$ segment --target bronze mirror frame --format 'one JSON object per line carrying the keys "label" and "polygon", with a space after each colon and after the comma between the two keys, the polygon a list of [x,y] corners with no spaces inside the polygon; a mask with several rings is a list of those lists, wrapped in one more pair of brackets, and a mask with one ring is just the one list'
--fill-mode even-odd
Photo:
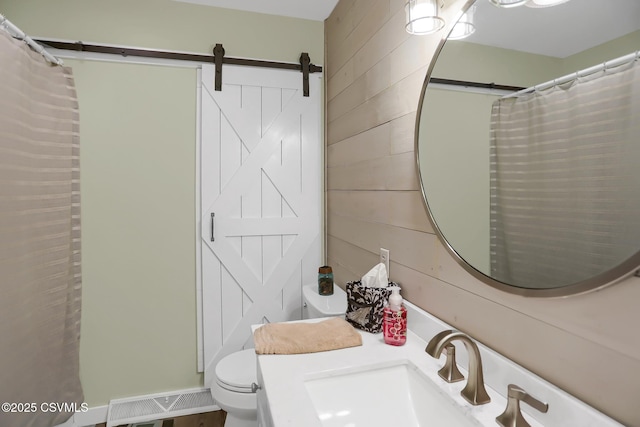
{"label": "bronze mirror frame", "polygon": [[[620,281],[638,272],[640,267],[640,249],[632,256],[610,269],[593,277],[574,283],[554,288],[524,288],[499,281],[475,268],[466,261],[445,238],[433,215],[424,186],[422,169],[420,163],[420,124],[423,106],[428,85],[440,54],[446,43],[448,34],[443,33],[427,71],[422,87],[417,109],[414,133],[414,143],[415,159],[418,175],[418,179],[423,202],[429,221],[440,241],[455,261],[474,277],[487,285],[505,292],[527,297],[563,297],[580,294],[604,288]],[[477,1],[487,1],[485,0],[469,0],[460,11],[459,17]]]}

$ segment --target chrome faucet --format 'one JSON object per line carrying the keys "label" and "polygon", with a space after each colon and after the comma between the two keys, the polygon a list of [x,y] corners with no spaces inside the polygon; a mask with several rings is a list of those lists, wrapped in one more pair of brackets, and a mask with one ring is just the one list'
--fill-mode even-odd
{"label": "chrome faucet", "polygon": [[548,404],[541,401],[528,394],[525,390],[518,386],[513,384],[508,384],[508,399],[507,406],[504,412],[496,418],[496,422],[501,426],[506,427],[530,427],[530,424],[523,418],[520,408],[520,401],[524,402],[541,412],[546,413],[548,410]]}
{"label": "chrome faucet", "polygon": [[484,386],[481,358],[479,350],[476,344],[465,334],[459,331],[445,330],[435,335],[429,342],[425,350],[429,355],[437,359],[443,351],[452,341],[459,340],[464,344],[468,353],[469,365],[467,382],[461,393],[462,397],[473,405],[479,405],[487,403],[491,400]]}

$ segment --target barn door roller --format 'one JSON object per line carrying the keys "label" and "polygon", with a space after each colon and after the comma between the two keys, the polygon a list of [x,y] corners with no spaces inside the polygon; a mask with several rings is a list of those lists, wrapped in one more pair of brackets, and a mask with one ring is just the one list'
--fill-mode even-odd
{"label": "barn door roller", "polygon": [[304,51],[301,55],[298,64],[280,62],[257,60],[226,57],[225,52],[222,44],[216,44],[213,50],[215,69],[215,83],[214,87],[216,91],[222,91],[222,64],[227,64],[249,66],[296,70],[302,72],[303,94],[307,98],[309,95],[309,73],[322,72],[322,67],[311,63],[309,54]]}

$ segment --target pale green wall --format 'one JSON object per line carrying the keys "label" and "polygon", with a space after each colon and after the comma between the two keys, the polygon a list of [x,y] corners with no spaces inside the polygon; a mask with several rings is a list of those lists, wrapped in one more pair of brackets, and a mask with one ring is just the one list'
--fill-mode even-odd
{"label": "pale green wall", "polygon": [[[110,399],[202,386],[202,377],[196,372],[195,219],[195,169],[196,73],[194,69],[88,61],[65,60],[74,70],[80,106],[82,215],[83,299],[81,350],[81,377],[89,406],[105,405]],[[324,62],[324,23],[220,9],[165,0],[0,0],[0,12],[31,36],[128,46],[210,53],[215,43],[223,43],[227,56],[297,62],[301,52],[308,51],[313,62],[320,65]]]}
{"label": "pale green wall", "polygon": [[[428,198],[429,206],[443,234],[447,240],[467,262],[486,274],[490,274],[489,241],[490,236],[489,223],[489,130],[491,105],[498,97],[494,95],[459,92],[446,89],[433,88],[428,90],[426,96],[429,101],[424,104],[421,113],[420,137],[425,143],[421,144],[419,152],[423,183]],[[461,116],[467,118],[463,123],[459,122]]]}
{"label": "pale green wall", "polygon": [[438,59],[432,75],[434,77],[473,81],[518,86],[528,86],[539,83],[544,79],[549,79],[557,77],[557,71],[561,69],[561,60],[557,58],[476,44],[462,41],[449,41],[445,45]]}
{"label": "pale green wall", "polygon": [[636,31],[619,38],[565,58],[563,62],[563,75],[564,75],[602,63],[631,53],[640,50],[640,31]]}
{"label": "pale green wall", "polygon": [[192,70],[164,67],[91,62],[68,61],[74,70],[81,111],[81,172],[83,272],[83,307],[81,343],[81,377],[87,400],[91,406],[107,403],[110,398],[200,386],[201,378],[196,372],[194,200],[195,76]]}

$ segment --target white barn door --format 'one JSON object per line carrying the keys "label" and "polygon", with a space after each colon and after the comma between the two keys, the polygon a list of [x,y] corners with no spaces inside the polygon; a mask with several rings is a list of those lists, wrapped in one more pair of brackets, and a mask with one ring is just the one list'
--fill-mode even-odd
{"label": "white barn door", "polygon": [[214,65],[203,65],[200,97],[201,105],[200,187],[202,294],[205,384],[209,386],[215,365],[219,359],[230,353],[252,345],[251,324],[300,319],[302,314],[301,286],[316,281],[317,267],[321,264],[322,162],[320,75],[310,75],[310,97],[302,97],[302,73],[294,71],[244,67],[224,66],[222,91],[214,91]]}

